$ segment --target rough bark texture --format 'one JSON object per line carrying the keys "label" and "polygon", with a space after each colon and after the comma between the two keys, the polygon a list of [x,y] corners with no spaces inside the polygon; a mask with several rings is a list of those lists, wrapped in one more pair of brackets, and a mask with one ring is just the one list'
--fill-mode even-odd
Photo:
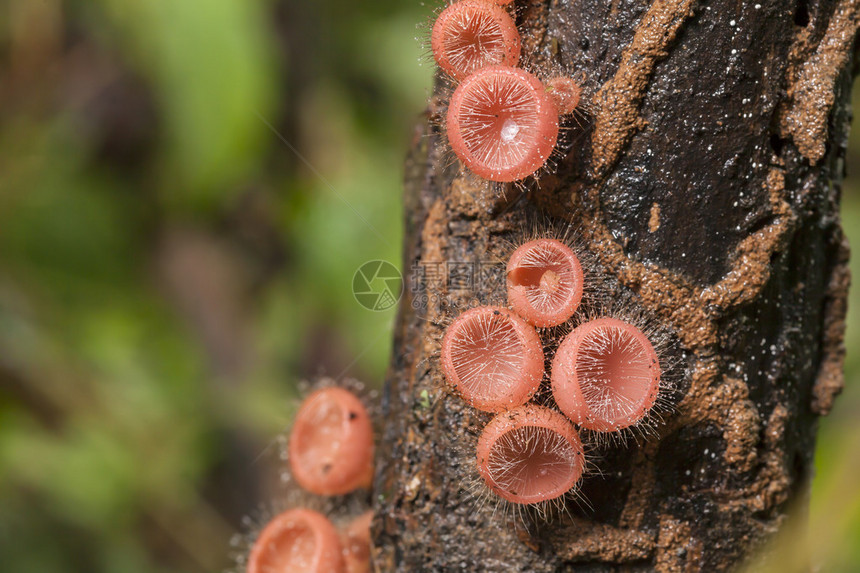
{"label": "rough bark texture", "polygon": [[[446,388],[438,366],[439,339],[455,310],[420,299],[421,290],[407,287],[396,329],[395,349],[384,396],[385,424],[376,479],[375,560],[380,571],[599,571],[612,570],[709,571],[732,569],[781,526],[794,502],[804,503],[811,472],[817,416],[827,413],[841,387],[848,251],[840,228],[838,206],[850,112],[848,107],[860,7],[858,0],[653,0],[534,0],[516,5],[530,70],[570,70],[583,80],[590,109],[580,127],[572,122],[563,156],[536,184],[490,188],[464,173],[446,150],[444,130],[433,120],[444,115],[448,94],[441,81],[407,163],[405,270],[445,262],[476,263],[503,259],[506,246],[535,222],[570,222],[597,266],[618,280],[616,291],[628,293],[676,337],[681,371],[673,408],[652,438],[603,450],[581,487],[592,508],[571,502],[567,512],[548,520],[504,513],[470,498],[475,436],[487,418],[469,408]],[[435,294],[454,306],[499,299],[498,285],[479,280],[470,291],[443,285]]]}

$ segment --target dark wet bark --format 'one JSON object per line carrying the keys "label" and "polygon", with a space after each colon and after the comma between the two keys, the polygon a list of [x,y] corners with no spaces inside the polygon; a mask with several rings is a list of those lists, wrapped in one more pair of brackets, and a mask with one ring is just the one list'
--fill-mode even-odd
{"label": "dark wet bark", "polygon": [[[817,418],[828,411],[841,386],[842,338],[848,280],[847,255],[838,210],[850,113],[848,106],[859,10],[857,0],[653,1],[518,1],[518,16],[531,71],[567,69],[583,80],[590,110],[581,127],[571,122],[564,157],[535,184],[490,189],[458,171],[445,149],[445,134],[432,120],[444,114],[447,97],[441,86],[417,135],[406,168],[406,232],[404,269],[449,270],[449,284],[421,290],[416,280],[408,284],[397,325],[394,353],[384,395],[385,419],[375,484],[375,560],[380,571],[597,571],[616,570],[713,571],[733,568],[778,530],[790,511],[802,511],[809,487]],[[593,509],[570,504],[569,515],[550,520],[508,517],[469,498],[475,435],[486,420],[446,389],[437,362],[443,325],[458,311],[438,305],[499,300],[499,287],[486,277],[462,289],[450,282],[454,262],[473,269],[505,257],[505,246],[538,220],[544,224],[574,223],[581,246],[618,285],[601,287],[633,298],[626,304],[646,310],[677,339],[675,356],[682,366],[673,408],[652,437],[637,444],[604,449],[581,488]]]}

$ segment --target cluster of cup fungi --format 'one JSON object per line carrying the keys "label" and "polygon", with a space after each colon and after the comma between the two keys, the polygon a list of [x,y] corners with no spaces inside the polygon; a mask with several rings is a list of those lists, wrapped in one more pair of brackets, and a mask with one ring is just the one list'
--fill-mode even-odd
{"label": "cluster of cup fungi", "polygon": [[442,372],[450,385],[471,407],[494,415],[481,431],[475,451],[476,470],[490,494],[517,506],[537,508],[539,515],[554,505],[562,505],[568,495],[577,496],[577,487],[586,469],[587,446],[626,441],[630,437],[647,434],[655,417],[655,407],[668,389],[660,363],[666,338],[630,312],[580,313],[586,279],[581,262],[571,246],[558,238],[539,238],[524,242],[512,252],[506,266],[506,291],[508,306],[479,306],[463,312],[450,323],[442,339],[440,359]]}
{"label": "cluster of cup fungi", "polygon": [[[574,491],[587,467],[582,432],[598,444],[625,438],[650,427],[655,406],[666,393],[660,362],[661,338],[637,323],[632,312],[577,313],[583,297],[584,269],[572,246],[556,237],[542,237],[521,244],[511,255],[507,265],[507,306],[481,306],[461,313],[447,329],[442,341],[441,366],[446,379],[470,406],[495,415],[483,429],[476,446],[477,471],[490,493],[507,502],[540,509]],[[449,101],[444,126],[451,149],[471,174],[495,183],[517,182],[536,173],[546,164],[558,143],[559,117],[572,114],[581,106],[581,90],[575,79],[552,73],[543,80],[519,67],[522,39],[507,6],[512,0],[461,0],[450,3],[439,15],[432,28],[431,47],[438,66],[456,85]],[[551,393],[540,387],[548,376]],[[554,354],[546,361],[545,349]]]}
{"label": "cluster of cup fungi", "polygon": [[573,114],[580,105],[581,89],[574,79],[560,75],[552,75],[544,80],[517,66],[521,56],[521,38],[513,18],[505,7],[511,0],[459,0],[450,4],[440,13],[433,26],[431,36],[431,47],[436,63],[457,85],[449,101],[445,125],[449,143],[454,153],[471,172],[486,180],[503,183],[519,181],[535,173],[545,165],[556,147],[559,131],[559,116]]}
{"label": "cluster of cup fungi", "polygon": [[342,497],[370,488],[373,471],[374,434],[372,421],[368,409],[354,391],[343,387],[327,386],[312,392],[303,402],[296,415],[286,443],[285,457],[289,460],[290,475],[301,489],[303,500],[268,520],[254,539],[247,554],[240,556],[245,573],[370,573],[370,526],[373,515],[366,502],[353,500],[350,517],[338,526],[322,511],[312,509],[308,494],[318,497],[324,501],[315,505],[323,507],[326,500],[337,499],[335,506],[351,505]]}

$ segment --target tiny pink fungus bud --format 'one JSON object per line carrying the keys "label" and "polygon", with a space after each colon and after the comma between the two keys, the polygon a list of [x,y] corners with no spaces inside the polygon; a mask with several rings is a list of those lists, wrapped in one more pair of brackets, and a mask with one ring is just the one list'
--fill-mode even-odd
{"label": "tiny pink fungus bud", "polygon": [[490,66],[474,72],[457,87],[451,99],[447,114],[447,135],[454,153],[475,174],[486,179],[499,182],[510,182],[525,178],[541,168],[549,157],[556,143],[558,134],[558,111],[548,95],[545,88],[535,76],[521,69],[502,66]]}
{"label": "tiny pink fungus bud", "polygon": [[573,113],[579,105],[581,97],[581,90],[578,84],[571,78],[559,76],[550,79],[545,82],[546,89],[549,96],[555,104],[558,110],[561,115],[567,115]]}
{"label": "tiny pink fungus bud", "polygon": [[373,431],[368,412],[360,400],[351,392],[343,388],[331,387],[318,390],[306,398],[296,415],[289,441],[289,459],[292,472],[299,485],[310,492],[321,495],[336,495],[345,494],[360,488],[370,486],[373,472]]}
{"label": "tiny pink fungus bud", "polygon": [[340,573],[345,572],[341,545],[336,529],[326,517],[315,511],[300,508],[290,510],[278,515],[270,521],[260,533],[250,552],[245,573]]}
{"label": "tiny pink fungus bud", "polygon": [[559,346],[552,364],[551,380],[553,396],[559,408],[575,423],[585,428],[601,432],[610,432],[629,427],[644,418],[655,402],[659,389],[661,371],[657,354],[647,337],[636,327],[616,318],[604,317],[584,323],[572,331]]}
{"label": "tiny pink fungus bud", "polygon": [[535,330],[516,314],[504,308],[485,306],[469,310],[460,315],[449,327],[442,341],[441,359],[443,371],[449,382],[456,387],[462,396],[470,405],[483,411],[498,412],[518,406],[528,401],[538,388],[544,373],[544,355],[540,339]]}
{"label": "tiny pink fungus bud", "polygon": [[512,18],[504,9],[492,2],[485,0],[462,0],[448,6],[439,16],[434,25],[431,36],[431,46],[437,63],[447,73],[458,80],[462,80],[474,71],[490,65],[500,65],[515,66],[519,60],[521,49],[520,35]]}
{"label": "tiny pink fungus bud", "polygon": [[572,489],[581,477],[585,464],[583,447],[577,431],[568,419],[553,410],[532,404],[528,404],[498,415],[489,422],[480,436],[477,447],[478,470],[481,476],[491,490],[504,499],[517,504],[535,504],[556,499]]}
{"label": "tiny pink fungus bud", "polygon": [[371,573],[370,555],[371,545],[370,526],[374,515],[372,511],[368,511],[351,521],[343,535],[343,550],[346,567],[346,573]]}
{"label": "tiny pink fungus bud", "polygon": [[517,248],[510,258],[507,267],[507,289],[508,301],[512,308],[529,323],[539,327],[549,327],[559,325],[571,317],[579,306],[583,292],[583,272],[578,257],[566,244],[554,239],[537,239],[528,242]]}

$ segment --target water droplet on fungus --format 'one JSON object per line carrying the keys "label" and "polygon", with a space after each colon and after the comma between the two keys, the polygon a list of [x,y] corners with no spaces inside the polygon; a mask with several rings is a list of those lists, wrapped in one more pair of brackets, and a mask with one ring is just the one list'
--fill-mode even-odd
{"label": "water droplet on fungus", "polygon": [[446,129],[451,148],[460,160],[475,174],[491,181],[510,182],[522,179],[534,173],[543,166],[553,151],[558,135],[558,111],[538,79],[524,70],[502,66],[491,66],[480,70],[467,77],[455,90],[448,108]]}

